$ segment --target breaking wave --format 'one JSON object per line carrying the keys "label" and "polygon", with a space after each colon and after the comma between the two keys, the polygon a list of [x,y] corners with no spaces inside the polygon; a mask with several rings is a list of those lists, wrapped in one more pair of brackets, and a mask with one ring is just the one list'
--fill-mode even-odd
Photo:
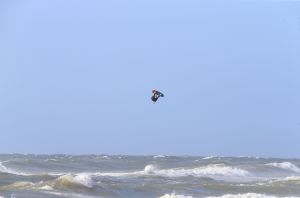
{"label": "breaking wave", "polygon": [[143,171],[128,172],[112,173],[92,173],[93,175],[100,176],[122,177],[123,176],[141,176],[150,175],[168,177],[179,177],[192,176],[197,177],[218,176],[230,176],[241,177],[251,175],[248,171],[238,168],[227,166],[220,164],[214,164],[200,167],[192,168],[178,168],[164,169],[160,169],[156,166],[150,164],[145,167]]}
{"label": "breaking wave", "polygon": [[122,197],[185,198],[293,198],[300,197],[300,159],[261,158],[263,159],[231,157],[197,156],[188,157],[155,155],[147,156],[118,156],[92,155],[84,156],[50,155],[32,156],[14,155],[0,155],[0,198],[8,198],[13,191],[18,193],[16,197],[26,195],[26,197],[71,197],[75,198]]}
{"label": "breaking wave", "polygon": [[53,187],[52,187],[48,185],[44,185],[40,187],[37,189],[49,191],[54,190]]}
{"label": "breaking wave", "polygon": [[156,172],[158,169],[155,165],[148,165],[144,168],[144,172],[148,174],[152,174]]}
{"label": "breaking wave", "polygon": [[298,176],[289,176],[287,177],[279,178],[271,180],[270,179],[270,183],[274,183],[287,182],[297,182],[295,183],[300,184],[300,177]]}
{"label": "breaking wave", "polygon": [[15,175],[26,176],[31,175],[26,173],[16,171],[8,168],[4,165],[3,166],[3,162],[0,162],[0,172],[5,173],[13,174]]}
{"label": "breaking wave", "polygon": [[220,196],[215,196],[205,197],[208,198],[300,198],[298,197],[289,196],[287,197],[279,197],[271,195],[262,194],[252,193],[246,193],[242,194],[227,194]]}
{"label": "breaking wave", "polygon": [[91,188],[94,186],[94,183],[92,179],[90,174],[82,173],[78,174],[69,174],[61,176],[60,177],[56,179],[56,181],[55,185],[59,184],[60,185],[69,187],[70,186],[80,186],[84,187]]}
{"label": "breaking wave", "polygon": [[0,190],[7,190],[26,189],[36,189],[50,191],[54,189],[68,189],[83,188],[87,188],[89,189],[94,187],[94,182],[90,175],[85,173],[81,173],[79,174],[67,174],[51,180],[41,181],[36,183],[25,181],[20,181],[13,183],[9,185],[3,186],[0,187]]}
{"label": "breaking wave", "polygon": [[20,181],[16,182],[12,184],[4,186],[1,186],[0,189],[1,190],[3,191],[8,190],[22,189],[26,189],[30,188],[34,186],[34,183],[30,182],[23,181]]}
{"label": "breaking wave", "polygon": [[157,156],[153,156],[153,159],[163,158],[167,157],[164,155],[155,155]]}
{"label": "breaking wave", "polygon": [[[276,196],[263,194],[253,193],[246,193],[242,194],[227,194],[219,196],[210,196],[205,198],[300,198],[298,197],[289,196],[281,197]],[[180,195],[173,193],[171,194],[166,194],[158,198],[193,198],[192,196]]]}
{"label": "breaking wave", "polygon": [[215,158],[217,156],[206,156],[208,157],[203,157],[202,160],[206,160]]}
{"label": "breaking wave", "polygon": [[[248,171],[241,169],[233,167],[221,165],[215,164],[217,165],[211,165],[200,167],[187,169],[185,168],[162,169],[160,170],[155,168],[154,166],[152,169],[150,165],[146,166],[145,170],[151,170],[151,174],[160,175],[158,176],[176,177],[193,176],[197,177],[208,176],[246,176],[250,174]],[[150,171],[146,172],[149,173],[149,172]]]}
{"label": "breaking wave", "polygon": [[275,167],[291,171],[295,172],[300,173],[300,168],[295,165],[294,164],[290,162],[285,162],[279,163],[273,162],[275,163],[270,163],[266,164],[266,165]]}

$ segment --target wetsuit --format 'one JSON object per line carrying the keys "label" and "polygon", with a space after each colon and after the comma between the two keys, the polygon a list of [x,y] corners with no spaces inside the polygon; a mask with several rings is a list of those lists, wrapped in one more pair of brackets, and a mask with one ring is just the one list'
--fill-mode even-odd
{"label": "wetsuit", "polygon": [[158,100],[159,96],[157,93],[154,93],[154,94],[151,98],[152,101],[155,102]]}

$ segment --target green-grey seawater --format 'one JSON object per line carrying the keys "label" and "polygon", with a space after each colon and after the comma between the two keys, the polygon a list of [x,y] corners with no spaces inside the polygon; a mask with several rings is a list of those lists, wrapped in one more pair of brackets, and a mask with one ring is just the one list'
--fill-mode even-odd
{"label": "green-grey seawater", "polygon": [[95,155],[27,155],[11,154],[9,155],[0,155],[0,198],[46,198],[57,198],[61,197],[70,198],[86,197],[97,198],[187,198],[210,197],[235,198],[251,198],[300,197],[300,159],[263,158],[251,157],[217,157],[165,156],[161,155],[155,156]]}

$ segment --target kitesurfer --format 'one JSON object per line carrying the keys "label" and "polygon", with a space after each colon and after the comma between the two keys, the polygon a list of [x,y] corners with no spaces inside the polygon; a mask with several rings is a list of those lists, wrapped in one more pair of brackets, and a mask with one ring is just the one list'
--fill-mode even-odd
{"label": "kitesurfer", "polygon": [[164,97],[164,95],[160,92],[156,90],[152,90],[153,96],[152,94],[151,100],[155,103],[158,99],[160,97]]}

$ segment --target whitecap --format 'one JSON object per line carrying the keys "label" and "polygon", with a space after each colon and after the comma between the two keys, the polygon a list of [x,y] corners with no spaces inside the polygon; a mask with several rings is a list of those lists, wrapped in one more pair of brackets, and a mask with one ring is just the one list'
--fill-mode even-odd
{"label": "whitecap", "polygon": [[47,191],[53,190],[53,187],[52,187],[48,185],[45,185],[40,187],[37,189],[44,190],[49,190]]}
{"label": "whitecap", "polygon": [[207,160],[215,158],[217,156],[206,156],[208,157],[204,157],[201,159],[206,160]]}
{"label": "whitecap", "polygon": [[153,156],[153,159],[163,158],[167,157],[164,155],[155,155],[157,156]]}
{"label": "whitecap", "polygon": [[106,160],[111,159],[110,156],[104,155],[98,155],[94,158],[97,160],[104,160],[102,159]]}
{"label": "whitecap", "polygon": [[134,176],[153,175],[167,177],[181,177],[190,176],[199,177],[220,176],[226,176],[242,177],[246,176],[251,175],[248,171],[238,168],[229,166],[226,166],[222,164],[212,164],[210,165],[193,168],[178,168],[164,169],[160,169],[154,165],[151,164],[146,166],[145,167],[143,171],[123,172],[111,172],[103,173],[99,172],[95,173],[91,173],[92,175],[99,176],[119,177],[128,176]]}
{"label": "whitecap", "polygon": [[79,185],[86,187],[91,188],[94,186],[94,183],[92,179],[90,174],[84,173],[81,173],[77,174],[67,174],[59,177],[57,180],[58,181],[64,185],[64,184],[69,183]]}
{"label": "whitecap", "polygon": [[20,181],[13,183],[9,185],[3,186],[0,187],[0,191],[2,190],[4,191],[9,190],[24,189],[28,189],[34,186],[34,183],[25,181]]}
{"label": "whitecap", "polygon": [[148,174],[151,174],[158,170],[158,168],[154,165],[148,165],[144,168],[144,172]]}
{"label": "whitecap", "polygon": [[271,195],[262,194],[254,193],[246,193],[242,194],[227,194],[220,196],[210,196],[205,198],[300,198],[298,197],[289,196],[283,197],[279,197]]}
{"label": "whitecap", "polygon": [[288,181],[298,181],[299,180],[300,182],[300,177],[298,176],[289,176],[284,178],[281,180]]}
{"label": "whitecap", "polygon": [[5,173],[13,174],[15,175],[28,176],[32,174],[29,174],[21,172],[16,171],[8,168],[4,165],[2,164],[4,163],[0,162],[0,172]]}
{"label": "whitecap", "polygon": [[100,157],[103,159],[110,159],[110,157],[105,155]]}
{"label": "whitecap", "polygon": [[288,162],[283,162],[279,163],[275,162],[274,163],[270,163],[266,164],[266,165],[275,167],[291,171],[295,172],[300,173],[300,168],[293,164],[294,163]]}
{"label": "whitecap", "polygon": [[162,169],[163,170],[154,170],[154,173],[161,176],[175,177],[192,176],[198,177],[209,176],[237,176],[241,177],[246,176],[251,174],[248,171],[241,169],[233,167],[221,165],[215,164],[217,165],[211,165],[194,168],[187,169],[185,168]]}
{"label": "whitecap", "polygon": [[300,184],[300,177],[298,176],[289,176],[287,177],[279,178],[270,180],[269,183],[286,182],[296,182]]}

